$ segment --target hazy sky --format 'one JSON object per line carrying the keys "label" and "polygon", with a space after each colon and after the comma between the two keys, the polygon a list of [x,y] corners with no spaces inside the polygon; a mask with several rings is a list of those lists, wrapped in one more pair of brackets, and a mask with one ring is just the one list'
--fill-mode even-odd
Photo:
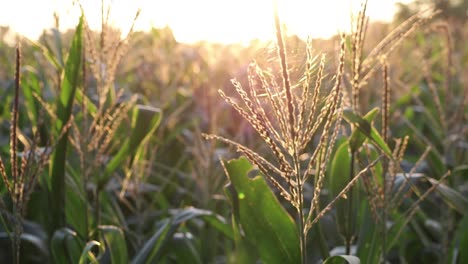
{"label": "hazy sky", "polygon": [[[115,25],[125,30],[129,27],[138,8],[142,10],[136,25],[137,30],[149,30],[152,26],[161,27],[168,25],[173,29],[177,41],[190,42],[201,40],[208,40],[228,43],[240,41],[247,42],[253,38],[268,39],[273,38],[272,0],[161,0],[109,0],[104,3],[112,3],[111,19]],[[328,37],[334,34],[345,25],[349,25],[350,9],[358,10],[360,0],[278,0],[280,8],[280,15],[289,32],[305,37],[309,34],[313,37]],[[15,31],[32,38],[37,38],[44,28],[50,28],[54,23],[53,14],[56,10],[60,17],[61,30],[72,27],[77,23],[79,15],[79,7],[70,0],[0,0],[0,25],[8,25]],[[369,0],[368,13],[371,19],[388,21],[392,18],[394,11],[394,4],[399,0]],[[87,18],[91,25],[95,27],[100,24],[101,10],[99,0],[81,0]]]}

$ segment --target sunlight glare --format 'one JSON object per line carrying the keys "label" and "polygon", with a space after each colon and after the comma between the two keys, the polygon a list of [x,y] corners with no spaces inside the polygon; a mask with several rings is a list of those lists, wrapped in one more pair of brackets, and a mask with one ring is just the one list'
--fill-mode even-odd
{"label": "sunlight glare", "polygon": [[[115,26],[121,29],[123,35],[127,34],[138,8],[142,9],[134,30],[149,30],[153,27],[159,28],[168,26],[172,29],[177,41],[191,43],[203,40],[214,42],[229,43],[249,43],[252,39],[269,40],[274,39],[273,12],[272,0],[258,0],[254,1],[246,0],[231,1],[227,0],[183,0],[163,1],[141,0],[132,1],[128,0],[106,0],[105,3],[112,5],[110,21]],[[315,38],[328,38],[340,32],[349,30],[349,25],[351,10],[358,11],[361,1],[357,0],[344,1],[340,0],[317,1],[303,0],[278,0],[280,19],[286,26],[287,34],[296,34],[304,39],[308,36]],[[72,1],[50,0],[35,1],[31,0],[12,1],[8,9],[0,9],[0,25],[9,25],[16,31],[31,38],[37,38],[44,28],[51,28],[54,24],[53,14],[55,10],[60,16],[61,30],[74,27],[80,14],[79,6]],[[391,21],[394,12],[396,0],[369,0],[368,13],[372,20]],[[101,24],[101,14],[100,1],[92,0],[81,0],[88,21],[92,29],[99,29]],[[32,7],[27,9],[22,8],[25,6]]]}

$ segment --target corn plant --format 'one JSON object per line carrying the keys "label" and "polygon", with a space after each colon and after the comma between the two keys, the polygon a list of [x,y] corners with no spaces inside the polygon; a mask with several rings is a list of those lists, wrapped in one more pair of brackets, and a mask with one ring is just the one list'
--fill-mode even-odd
{"label": "corn plant", "polygon": [[[21,56],[19,45],[16,50],[16,63],[15,88],[13,104],[11,116],[10,137],[10,165],[9,163],[10,178],[8,175],[7,168],[0,157],[0,172],[3,182],[12,201],[12,210],[13,214],[11,218],[9,217],[6,222],[2,214],[1,216],[3,227],[7,230],[12,242],[13,258],[15,263],[20,263],[20,255],[21,243],[23,232],[23,216],[26,210],[27,204],[37,183],[38,177],[42,172],[50,155],[47,147],[39,147],[37,133],[32,142],[29,142],[21,132],[18,126],[19,111],[20,77]],[[22,138],[25,145],[22,152],[20,152],[19,142],[18,138]],[[9,226],[13,228],[12,233],[9,232]]]}
{"label": "corn plant", "polygon": [[[253,63],[249,68],[249,91],[245,90],[237,80],[232,81],[244,105],[244,109],[232,98],[220,91],[221,96],[245,119],[250,123],[271,150],[276,160],[276,165],[247,147],[243,145],[222,137],[213,135],[205,135],[210,139],[217,139],[233,146],[258,168],[265,177],[278,192],[295,210],[296,223],[290,219],[290,215],[281,207],[260,178],[248,179],[247,174],[252,168],[245,160],[232,161],[224,165],[232,186],[228,191],[228,195],[234,208],[234,222],[240,235],[243,229],[246,241],[243,247],[247,249],[249,245],[257,245],[257,253],[262,260],[269,263],[307,263],[307,236],[312,226],[330,209],[337,199],[344,195],[358,178],[378,162],[378,158],[357,174],[325,208],[319,208],[319,201],[328,163],[331,158],[332,150],[341,126],[342,112],[342,82],[344,66],[344,37],[342,37],[339,63],[332,89],[325,96],[321,90],[322,86],[324,62],[323,56],[317,69],[309,42],[307,53],[306,70],[302,79],[292,85],[290,78],[288,64],[279,16],[276,11],[275,19],[277,47],[282,83],[278,84],[273,76],[265,74]],[[304,199],[304,185],[312,175],[314,182],[313,196],[309,206]],[[313,152],[309,152],[310,147],[314,147]]]}
{"label": "corn plant", "polygon": [[[346,254],[350,254],[352,245],[356,245],[356,254],[367,263],[381,262],[387,259],[389,250],[394,249],[398,240],[409,223],[413,227],[418,226],[420,222],[428,221],[428,216],[418,208],[434,192],[442,196],[447,204],[459,204],[455,208],[460,213],[465,214],[465,199],[458,193],[442,183],[451,173],[450,169],[441,170],[436,173],[438,180],[416,173],[418,168],[432,150],[430,144],[410,169],[403,170],[401,166],[409,140],[408,136],[403,135],[403,138],[390,138],[390,128],[391,90],[393,85],[389,77],[389,66],[387,58],[396,47],[413,34],[422,26],[429,24],[437,12],[427,10],[410,18],[399,26],[379,43],[365,58],[362,45],[365,41],[367,22],[365,16],[367,2],[364,2],[351,36],[350,43],[351,54],[350,63],[350,92],[349,109],[344,111],[345,120],[350,124],[352,133],[338,148],[331,165],[330,178],[331,197],[335,197],[341,187],[346,185],[356,171],[368,164],[381,153],[386,156],[362,177],[362,185],[353,187],[346,200],[337,201],[336,220],[339,232],[342,235]],[[360,102],[363,92],[371,93],[369,81],[373,74],[380,69],[382,73],[381,104],[382,119],[380,133],[376,128],[374,122],[379,110],[377,107],[361,117],[362,106]],[[416,183],[423,181],[429,183],[429,188],[421,189]],[[370,229],[363,225],[371,219],[377,224]],[[350,175],[349,179],[343,178],[346,174]],[[404,196],[414,194],[411,198]],[[389,148],[393,144],[393,151]]]}

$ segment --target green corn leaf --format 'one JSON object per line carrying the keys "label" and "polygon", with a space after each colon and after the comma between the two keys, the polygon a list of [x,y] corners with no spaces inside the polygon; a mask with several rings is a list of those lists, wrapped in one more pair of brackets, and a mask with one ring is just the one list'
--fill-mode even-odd
{"label": "green corn leaf", "polygon": [[341,255],[337,256],[333,256],[329,258],[328,258],[322,263],[325,264],[360,264],[360,259],[357,257],[349,255]]}
{"label": "green corn leaf", "polygon": [[31,67],[25,67],[27,74],[27,80],[22,82],[23,89],[21,89],[24,98],[28,116],[33,125],[37,125],[38,121],[38,108],[34,94],[41,94],[40,82],[35,69]]}
{"label": "green corn leaf", "polygon": [[458,227],[455,233],[455,239],[452,241],[451,246],[451,261],[446,262],[449,263],[468,263],[468,251],[466,250],[468,247],[468,215],[465,215],[461,221],[459,222]]}
{"label": "green corn leaf", "polygon": [[[392,152],[388,146],[382,138],[377,130],[372,126],[371,126],[370,122],[365,119],[361,117],[350,109],[346,109],[342,112],[344,117],[347,122],[354,125],[368,138],[374,143],[377,148],[378,148],[389,157],[392,158]],[[375,114],[372,109],[368,118],[370,118]],[[355,144],[359,143],[359,137],[358,137]]]}
{"label": "green corn leaf", "polygon": [[153,263],[162,255],[162,251],[163,247],[167,243],[169,239],[173,234],[171,226],[173,225],[170,219],[164,219],[160,227],[150,239],[145,243],[140,251],[136,255],[132,261],[133,264]]}
{"label": "green corn leaf", "polygon": [[111,263],[116,264],[128,264],[128,256],[127,247],[123,232],[121,229],[115,226],[104,225],[97,228],[102,232],[104,238],[106,250],[110,252]]}
{"label": "green corn leaf", "polygon": [[63,49],[62,38],[62,34],[57,28],[53,28],[52,31],[54,37],[55,49],[55,56],[58,60],[60,64],[61,65],[65,65],[65,64],[63,56]]}
{"label": "green corn leaf", "polygon": [[133,264],[152,263],[156,260],[158,260],[166,254],[168,253],[168,246],[173,239],[173,236],[182,224],[193,219],[200,218],[205,220],[215,228],[229,237],[234,236],[232,231],[229,227],[226,222],[221,216],[217,215],[211,211],[189,207],[189,208],[170,210],[173,215],[170,219],[165,219],[160,222],[160,226],[154,234],[143,246],[132,261]]}
{"label": "green corn leaf", "polygon": [[170,246],[175,251],[173,255],[175,258],[177,263],[185,263],[202,264],[203,262],[200,255],[196,247],[196,240],[192,234],[179,232],[175,234],[175,235]]}
{"label": "green corn leaf", "polygon": [[78,233],[80,237],[87,237],[89,231],[88,226],[89,221],[92,221],[92,214],[85,213],[89,208],[83,181],[84,181],[80,170],[78,170],[69,164],[67,164],[66,171],[67,171],[66,180],[67,195],[66,196],[66,205],[65,211],[67,223]]}
{"label": "green corn leaf", "polygon": [[426,178],[430,183],[434,185],[437,184],[436,191],[439,193],[446,203],[448,205],[454,209],[459,213],[463,215],[468,215],[468,199],[462,195],[462,194],[446,185],[441,183],[433,178],[427,177]]}
{"label": "green corn leaf", "polygon": [[[364,144],[364,145],[368,151],[363,151],[359,153],[359,158],[360,156],[361,161],[370,161],[378,159],[381,154],[381,152],[374,145],[370,143],[369,143]],[[374,169],[370,172],[373,175],[376,182],[379,186],[383,186],[384,178],[384,170],[383,165],[381,160],[372,168]]]}
{"label": "green corn leaf", "polygon": [[[418,182],[422,181],[426,181],[433,185],[437,185],[434,190],[439,193],[443,199],[445,203],[451,207],[459,213],[463,215],[468,215],[468,199],[459,192],[452,188],[442,183],[435,179],[428,177],[421,173],[415,173],[411,175],[406,175],[407,179],[408,177],[410,181],[414,186]],[[406,178],[401,174],[397,174],[396,176],[394,190],[399,189],[401,184],[403,184],[406,182]],[[403,190],[402,193],[406,192],[410,186],[406,185]]]}
{"label": "green corn leaf", "polygon": [[[59,135],[70,119],[71,116],[75,93],[79,84],[81,64],[83,20],[83,16],[81,16],[78,26],[76,28],[71,47],[68,56],[65,68],[65,76],[63,77],[60,94],[57,103],[58,119],[56,122],[56,135]],[[50,174],[51,200],[51,220],[50,233],[65,225],[65,193],[66,188],[65,183],[65,173],[68,133],[66,133],[59,141],[51,158]]]}
{"label": "green corn leaf", "polygon": [[[330,181],[330,185],[331,197],[334,198],[346,187],[350,180],[350,176],[353,172],[352,173],[351,155],[349,151],[349,141],[344,141],[338,148],[333,158],[331,165],[329,177]],[[336,209],[337,225],[338,229],[341,234],[349,234],[349,224],[352,219],[348,219],[348,200],[343,198],[338,200],[335,207]]]}
{"label": "green corn leaf", "polygon": [[365,263],[378,263],[381,255],[382,249],[380,238],[381,238],[381,226],[376,224],[370,208],[370,201],[366,200],[361,201],[361,211],[359,221],[361,227],[359,233],[357,244],[357,257]]}
{"label": "green corn leaf", "polygon": [[161,120],[162,114],[160,109],[149,106],[140,105],[136,105],[133,112],[132,123],[132,134],[130,138],[130,153],[135,153],[138,147],[148,139],[156,129],[158,127]]}
{"label": "green corn leaf", "polygon": [[101,204],[101,209],[104,217],[103,220],[108,224],[119,226],[123,226],[126,222],[124,214],[121,207],[119,206],[117,197],[109,192],[105,192],[104,191],[100,192],[99,197]]}
{"label": "green corn leaf", "polygon": [[[362,130],[357,129],[355,130],[354,130],[349,140],[350,144],[351,152],[356,152],[361,147],[365,140],[367,138],[365,134],[360,131]],[[379,110],[378,108],[374,108],[366,114],[363,118],[368,123],[364,122],[363,125],[364,127],[369,128],[368,124],[371,124],[376,115],[378,114]]]}
{"label": "green corn leaf", "polygon": [[87,228],[87,221],[88,213],[86,215],[87,205],[83,197],[78,193],[71,189],[72,188],[67,187],[68,191],[67,190],[66,201],[67,206],[65,210],[67,222],[72,227],[73,227],[80,236],[85,237],[88,231]]}
{"label": "green corn leaf", "polygon": [[32,46],[41,51],[41,52],[49,62],[51,64],[58,70],[63,69],[63,64],[60,63],[55,53],[48,43],[47,44],[47,40],[44,45],[36,41],[32,40],[29,39],[29,41],[32,45]]}
{"label": "green corn leaf", "polygon": [[58,98],[57,109],[58,122],[57,127],[59,132],[62,128],[68,121],[71,115],[74,100],[77,89],[80,82],[80,77],[82,54],[83,20],[83,16],[82,16],[77,27],[76,26],[75,34],[73,38],[72,43],[67,59],[64,70],[65,74],[62,81],[60,94]]}
{"label": "green corn leaf", "polygon": [[253,168],[246,158],[242,158],[225,163],[225,167],[229,178],[237,194],[231,202],[234,206],[237,203],[239,223],[244,231],[245,237],[256,249],[261,259],[264,263],[300,263],[300,252],[298,230],[292,218],[281,205],[262,177],[258,176],[253,179],[248,178],[248,173]]}
{"label": "green corn leaf", "polygon": [[[48,245],[45,238],[43,238],[35,234],[31,233],[22,233],[20,237],[21,241],[21,247],[24,248],[31,248],[31,247],[35,249],[34,253],[35,252],[40,253],[34,257],[38,258],[36,259],[46,258],[49,254],[49,250]],[[0,244],[3,245],[8,245],[13,240],[12,235],[6,232],[0,232]]]}
{"label": "green corn leaf", "polygon": [[106,167],[104,175],[100,180],[100,184],[101,186],[107,182],[112,174],[122,163],[126,158],[130,157],[132,161],[138,148],[152,135],[159,125],[162,115],[161,110],[153,107],[140,105],[136,105],[132,113],[131,137],[124,143],[117,154],[112,159]]}
{"label": "green corn leaf", "polygon": [[254,264],[258,258],[258,254],[256,251],[254,246],[246,239],[241,230],[242,229],[240,223],[238,223],[239,215],[239,210],[238,195],[232,183],[228,183],[224,188],[225,195],[226,195],[229,201],[231,201],[232,211],[231,220],[232,218],[232,227],[235,245],[235,249],[231,256],[233,263],[239,263]]}
{"label": "green corn leaf", "polygon": [[[86,104],[86,110],[91,114],[94,118],[97,112],[97,108],[96,105],[92,102],[84,92],[83,89],[78,89],[76,95],[76,100],[78,104],[83,104],[84,101]],[[82,113],[85,114],[87,113]]]}
{"label": "green corn leaf", "polygon": [[82,243],[76,232],[68,228],[61,228],[54,232],[51,241],[51,249],[53,257],[55,263],[77,263],[81,255],[82,247]]}
{"label": "green corn leaf", "polygon": [[233,259],[233,263],[237,263],[254,264],[258,258],[258,254],[255,249],[254,245],[251,244],[250,241],[245,238],[242,233],[240,228],[240,224],[238,224],[234,215],[232,215],[232,224],[234,233],[235,249],[231,257]]}
{"label": "green corn leaf", "polygon": [[100,252],[104,251],[102,244],[97,241],[92,240],[94,241],[89,241],[85,246],[82,252],[79,260],[79,264],[86,264],[90,263],[95,264],[99,264],[99,262],[93,252],[92,253],[93,248],[97,247],[102,251]]}
{"label": "green corn leaf", "polygon": [[189,208],[171,210],[171,214],[175,215],[174,222],[176,224],[180,224],[189,220],[196,218],[200,218],[213,227],[222,233],[227,237],[234,240],[234,235],[232,229],[225,219],[219,215],[218,215],[212,211],[191,207],[187,207]]}

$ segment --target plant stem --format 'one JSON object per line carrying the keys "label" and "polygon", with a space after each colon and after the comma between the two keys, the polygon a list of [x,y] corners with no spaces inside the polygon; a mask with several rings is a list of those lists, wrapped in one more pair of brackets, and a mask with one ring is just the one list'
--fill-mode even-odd
{"label": "plant stem", "polygon": [[297,187],[298,199],[298,217],[297,222],[299,230],[300,247],[301,253],[301,263],[305,264],[306,263],[307,263],[306,245],[305,224],[304,220],[303,203],[303,192],[302,188],[303,188],[302,180],[300,176],[300,165],[299,156],[297,152],[297,148],[295,147],[294,146],[294,151],[295,155],[293,156],[294,164],[296,172]]}
{"label": "plant stem", "polygon": [[[326,239],[324,235],[320,221],[317,221],[314,228],[315,228],[318,235],[318,239],[320,251],[321,253],[322,259],[326,259],[330,257],[330,255]],[[317,212],[321,211],[319,210],[321,209],[317,208]]]}
{"label": "plant stem", "polygon": [[303,208],[303,201],[302,184],[298,184],[298,195],[300,200],[299,201],[298,220],[300,236],[301,257],[301,263],[305,264],[306,262],[307,264],[306,244],[306,237],[304,231],[304,216],[302,208]]}
{"label": "plant stem", "polygon": [[[349,255],[351,254],[351,246],[353,238],[352,230],[353,220],[352,222],[353,216],[353,191],[354,187],[351,187],[348,193],[348,197],[347,204],[348,202],[347,211],[347,218],[345,234],[345,238],[346,254]],[[350,182],[353,178],[354,172],[354,167],[356,152],[353,152],[351,156],[351,160],[350,165],[351,165],[349,175],[349,180]]]}
{"label": "plant stem", "polygon": [[383,198],[382,219],[382,259],[385,260],[386,254],[386,249],[387,245],[386,241],[387,237],[387,229],[386,225],[387,219],[387,194],[386,196],[387,188],[386,189],[387,182],[386,175],[388,174],[384,172],[387,171],[388,165],[388,164],[385,159],[383,162],[384,171],[383,176],[383,192]]}
{"label": "plant stem", "polygon": [[101,217],[100,210],[101,210],[100,205],[100,197],[101,189],[99,186],[96,190],[95,195],[95,215],[96,227],[97,227],[101,224],[100,217]]}
{"label": "plant stem", "polygon": [[[288,122],[290,141],[289,147],[292,149],[291,155],[293,160],[297,185],[295,188],[298,196],[297,204],[298,216],[297,222],[299,230],[299,234],[301,255],[301,263],[307,263],[306,246],[306,238],[304,226],[305,226],[303,208],[303,187],[301,175],[301,170],[297,142],[297,137],[295,129],[296,125],[296,121],[294,115],[295,111],[294,106],[295,102],[293,97],[288,70],[287,58],[285,50],[285,45],[282,33],[280,19],[279,19],[277,2],[274,0],[274,18],[276,30],[278,55],[280,62],[283,80],[284,90],[286,95]],[[292,178],[294,175],[290,175]]]}

